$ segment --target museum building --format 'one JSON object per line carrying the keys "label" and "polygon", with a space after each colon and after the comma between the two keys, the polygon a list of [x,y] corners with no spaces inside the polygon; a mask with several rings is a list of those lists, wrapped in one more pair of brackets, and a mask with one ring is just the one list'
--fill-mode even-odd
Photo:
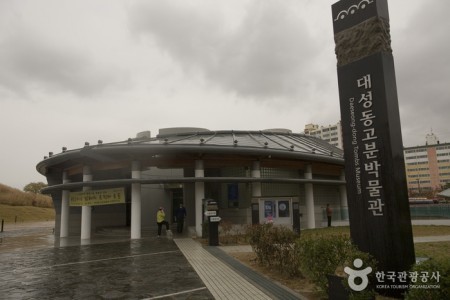
{"label": "museum building", "polygon": [[[213,131],[201,128],[161,128],[157,137],[152,137],[149,131],[140,132],[133,138],[105,144],[101,139],[95,146],[86,142],[83,148],[69,150],[63,147],[61,152],[56,154],[50,152],[36,167],[38,172],[47,177],[48,185],[43,192],[52,195],[56,214],[55,223],[55,235],[61,238],[79,236],[81,240],[90,239],[92,234],[102,228],[113,227],[130,227],[130,239],[140,239],[143,231],[156,229],[156,211],[162,206],[170,223],[175,222],[174,213],[181,202],[187,209],[186,226],[193,235],[201,236],[203,223],[205,219],[205,202],[209,199],[217,202],[221,220],[236,225],[265,223],[270,218],[276,224],[284,225],[296,230],[326,226],[325,206],[328,202],[333,210],[333,223],[348,219],[347,200],[344,173],[344,162],[342,150],[312,136],[297,134],[285,129],[273,129],[258,131]],[[102,191],[105,199],[113,199],[117,190],[122,191],[117,202],[94,202],[76,202],[79,197]]]}

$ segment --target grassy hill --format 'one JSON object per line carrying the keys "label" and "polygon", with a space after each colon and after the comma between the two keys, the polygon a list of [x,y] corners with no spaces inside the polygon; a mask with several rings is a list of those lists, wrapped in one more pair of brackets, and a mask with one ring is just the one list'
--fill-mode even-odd
{"label": "grassy hill", "polygon": [[0,220],[4,220],[5,223],[14,223],[31,222],[46,221],[50,221],[55,219],[55,212],[53,208],[48,208],[28,206],[15,206],[0,204]]}
{"label": "grassy hill", "polygon": [[53,203],[51,197],[46,195],[24,192],[18,189],[13,188],[2,184],[0,184],[0,204],[15,206],[32,206],[49,208],[53,208]]}
{"label": "grassy hill", "polygon": [[1,184],[0,185],[0,219],[7,223],[16,222],[24,222],[45,221],[54,220],[55,216],[52,199],[47,195],[29,193]]}

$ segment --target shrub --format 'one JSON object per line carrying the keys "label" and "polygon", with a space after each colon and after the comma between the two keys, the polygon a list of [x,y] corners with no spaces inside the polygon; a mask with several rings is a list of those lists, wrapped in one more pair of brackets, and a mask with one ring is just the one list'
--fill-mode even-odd
{"label": "shrub", "polygon": [[[355,245],[351,241],[349,237],[345,235],[339,235],[325,236],[312,235],[298,239],[296,245],[298,249],[300,264],[300,268],[303,274],[317,284],[318,287],[324,292],[328,290],[328,282],[327,275],[336,274],[343,277],[347,277],[343,271],[345,266],[353,267],[353,261],[357,258],[363,259],[364,264],[372,267],[373,271],[371,274],[375,274],[376,268],[376,262],[369,254],[359,251]],[[343,280],[345,286],[350,291],[347,280]],[[359,293],[353,293],[353,298],[357,299]],[[365,294],[371,294],[371,291],[367,290]]]}
{"label": "shrub", "polygon": [[350,240],[343,236],[311,236],[307,237],[303,237],[298,240],[296,245],[300,254],[300,267],[303,274],[312,280],[322,289],[326,292],[328,285],[328,281],[326,276],[330,274],[334,274],[339,265],[343,265],[346,259],[345,254],[351,246]]}
{"label": "shrub", "polygon": [[233,234],[233,225],[230,221],[224,220],[222,219],[219,224],[219,235],[220,243],[225,244],[230,244],[237,243],[238,238],[238,234]]}
{"label": "shrub", "polygon": [[258,263],[264,265],[268,265],[270,262],[270,255],[271,255],[270,251],[273,247],[269,241],[270,238],[269,233],[273,225],[271,224],[264,224],[262,225],[253,225],[248,227],[247,232],[249,238],[249,242],[251,246],[257,257]]}
{"label": "shrub", "polygon": [[[368,253],[358,250],[357,246],[352,243],[346,254],[345,260],[343,265],[338,267],[336,274],[344,276],[343,283],[346,288],[350,293],[350,300],[360,300],[375,299],[375,292],[373,284],[371,286],[370,283],[376,283],[377,261]],[[369,266],[372,268],[372,272],[368,275],[369,281],[369,286],[364,290],[359,292],[351,290],[348,284],[348,275],[341,273],[341,268],[347,267],[354,268],[353,262],[358,258],[361,259],[364,264],[363,268]]]}
{"label": "shrub", "polygon": [[299,238],[293,231],[285,227],[268,224],[262,225],[253,225],[247,228],[248,240],[256,255],[259,264],[277,269],[280,273],[284,273],[290,276],[299,276],[303,275],[313,281],[322,292],[328,291],[328,279],[327,275],[336,274],[343,278],[343,283],[349,292],[351,299],[372,299],[375,293],[370,287],[361,292],[352,292],[348,286],[347,276],[344,272],[344,267],[349,267],[354,268],[353,263],[356,258],[362,259],[365,266],[370,266],[373,270],[369,277],[370,282],[374,282],[376,270],[376,261],[369,254],[359,251],[347,235],[323,235],[311,234],[303,235]]}
{"label": "shrub", "polygon": [[253,225],[248,227],[247,231],[249,242],[257,257],[258,263],[265,266],[276,268],[279,272],[288,274],[292,276],[299,274],[299,266],[294,247],[297,236],[292,230],[282,226],[275,226],[272,224],[265,224],[261,225]]}
{"label": "shrub", "polygon": [[[412,268],[412,272],[418,275],[416,282],[411,282],[411,286],[404,299],[413,300],[419,300],[450,299],[450,261],[443,259],[429,259],[427,261],[417,264]],[[422,285],[439,285],[439,288],[431,288],[419,287]],[[420,276],[422,274],[426,274],[427,281],[423,282]],[[439,271],[439,279],[435,278],[431,278],[433,271],[436,275]]]}

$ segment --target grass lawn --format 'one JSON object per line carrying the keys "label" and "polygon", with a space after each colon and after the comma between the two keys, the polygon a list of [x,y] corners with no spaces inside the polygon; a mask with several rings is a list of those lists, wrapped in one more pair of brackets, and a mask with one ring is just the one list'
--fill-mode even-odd
{"label": "grass lawn", "polygon": [[415,248],[416,257],[425,257],[437,259],[442,258],[446,259],[450,261],[450,255],[449,251],[450,247],[450,242],[446,241],[448,242],[438,242],[420,243],[416,243],[414,248]]}
{"label": "grass lawn", "polygon": [[8,205],[0,204],[0,222],[2,219],[6,223],[15,223],[31,222],[46,221],[50,221],[55,219],[55,212],[54,208],[47,208],[28,206],[12,206]]}
{"label": "grass lawn", "polygon": [[424,226],[426,225],[422,225],[418,226],[413,226],[413,236],[416,237],[429,236],[433,236],[450,235],[450,226],[438,226],[432,225]]}
{"label": "grass lawn", "polygon": [[[437,258],[442,258],[450,260],[450,242],[428,242],[426,243],[417,243],[414,245],[415,249],[416,257],[425,257],[439,259]],[[413,226],[413,237],[437,236],[441,236],[450,235],[450,226],[421,225]],[[315,234],[320,235],[341,235],[339,234],[350,235],[350,230],[348,226],[344,226],[342,227],[320,228],[316,229],[304,230],[300,234],[309,235]]]}
{"label": "grass lawn", "polygon": [[[413,237],[433,236],[450,235],[450,226],[421,225],[414,225],[413,228]],[[308,235],[312,234],[323,235],[338,235],[340,234],[349,235],[350,231],[349,226],[342,226],[338,227],[328,227],[324,228],[310,229],[302,230],[300,234]]]}

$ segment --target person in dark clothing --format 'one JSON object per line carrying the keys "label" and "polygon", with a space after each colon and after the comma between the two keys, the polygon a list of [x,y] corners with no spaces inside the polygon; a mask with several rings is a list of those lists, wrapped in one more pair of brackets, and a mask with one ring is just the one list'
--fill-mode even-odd
{"label": "person in dark clothing", "polygon": [[182,233],[183,230],[184,220],[187,214],[186,211],[185,207],[180,202],[180,205],[178,209],[176,210],[176,214],[177,230],[178,233]]}
{"label": "person in dark clothing", "polygon": [[332,210],[329,204],[328,203],[326,207],[326,211],[328,222],[328,227],[331,227],[331,220],[332,214]]}

